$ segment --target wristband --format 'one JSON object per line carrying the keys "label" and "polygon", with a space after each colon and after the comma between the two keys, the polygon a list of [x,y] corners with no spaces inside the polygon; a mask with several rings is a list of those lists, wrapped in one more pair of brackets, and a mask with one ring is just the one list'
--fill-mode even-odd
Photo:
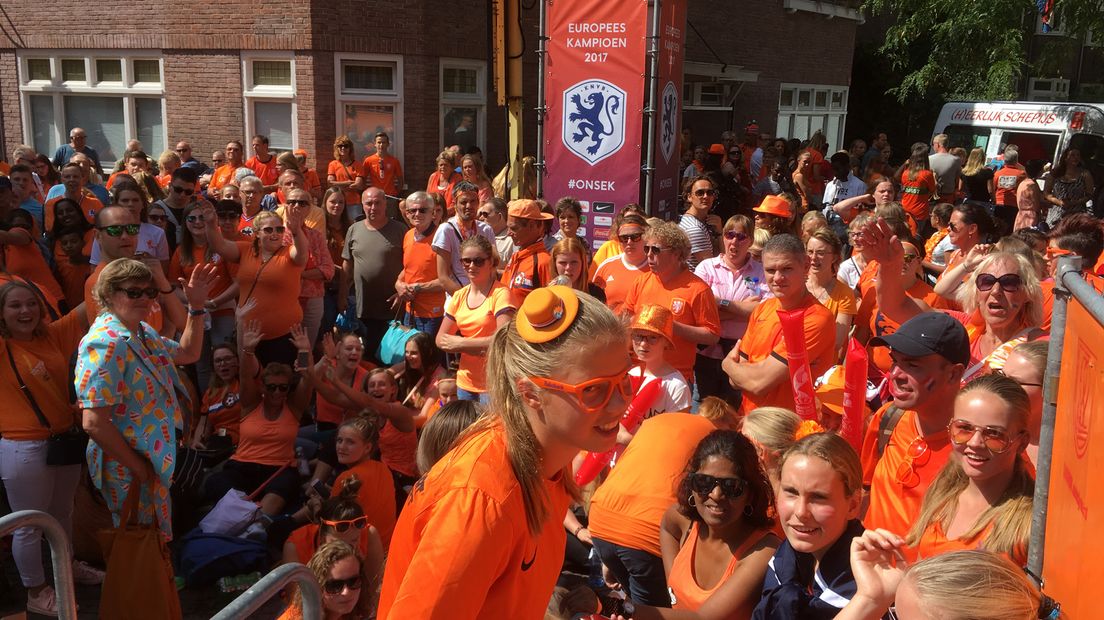
{"label": "wristband", "polygon": [[159,293],[163,295],[172,294],[174,290],[171,286],[168,290],[159,290]]}
{"label": "wristband", "polygon": [[577,538],[579,533],[582,529],[586,529],[586,527],[582,525],[581,525],[573,532],[573,536]]}
{"label": "wristband", "polygon": [[253,356],[255,355],[255,351],[254,349],[250,349],[242,348],[241,353],[245,355]]}
{"label": "wristband", "polygon": [[207,310],[200,308],[202,309],[193,309],[189,307],[188,310],[188,316],[200,316],[205,314]]}

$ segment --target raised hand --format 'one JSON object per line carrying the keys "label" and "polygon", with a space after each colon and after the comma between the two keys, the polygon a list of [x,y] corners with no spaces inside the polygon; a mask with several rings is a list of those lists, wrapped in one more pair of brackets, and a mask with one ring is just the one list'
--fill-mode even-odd
{"label": "raised hand", "polygon": [[239,321],[239,331],[242,348],[250,350],[255,349],[258,344],[263,340],[264,335],[261,329],[261,323],[255,320],[244,322]]}
{"label": "raised hand", "polygon": [[986,256],[992,252],[996,247],[992,244],[976,244],[966,255],[964,259],[964,265],[967,271],[971,272],[976,269]]}
{"label": "raised hand", "polygon": [[869,259],[876,260],[880,263],[887,265],[903,265],[904,250],[902,244],[889,224],[883,218],[878,218],[864,226],[860,232],[862,236],[863,252]]}
{"label": "raised hand", "polygon": [[290,335],[289,338],[298,351],[310,351],[312,346],[305,330],[301,324],[296,324],[291,327]]}
{"label": "raised hand", "polygon": [[323,336],[321,342],[322,349],[324,357],[331,360],[336,359],[337,351],[337,347],[332,333],[327,332]]}
{"label": "raised hand", "polygon": [[893,602],[898,587],[907,569],[907,562],[901,552],[905,545],[904,539],[884,529],[866,530],[863,535],[852,540],[850,554],[850,562],[857,586],[857,594],[887,607]]}
{"label": "raised hand", "polygon": [[217,265],[210,263],[204,263],[194,268],[187,282],[180,277],[178,281],[184,293],[190,308],[204,308],[210,289],[217,275]]}

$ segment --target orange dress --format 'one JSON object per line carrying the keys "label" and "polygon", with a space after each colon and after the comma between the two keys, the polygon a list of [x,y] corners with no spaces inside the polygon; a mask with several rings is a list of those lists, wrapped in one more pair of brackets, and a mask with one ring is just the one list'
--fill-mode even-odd
{"label": "orange dress", "polygon": [[690,531],[673,562],[667,579],[674,609],[697,611],[711,595],[720,588],[731,575],[739,564],[739,559],[770,530],[752,532],[745,542],[737,548],[719,580],[711,588],[704,588],[699,585],[694,573],[694,564],[699,535],[697,522],[692,522]]}

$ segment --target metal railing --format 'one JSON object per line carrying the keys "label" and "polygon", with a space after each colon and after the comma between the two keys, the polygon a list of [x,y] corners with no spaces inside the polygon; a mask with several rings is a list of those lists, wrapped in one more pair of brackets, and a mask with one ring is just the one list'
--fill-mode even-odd
{"label": "metal railing", "polygon": [[69,538],[59,522],[52,516],[43,512],[34,510],[23,510],[6,515],[0,519],[0,536],[6,536],[21,528],[36,528],[41,530],[50,547],[58,615],[61,620],[77,620],[77,609],[72,570],[72,557]]}
{"label": "metal railing", "polygon": [[322,620],[322,607],[321,590],[312,571],[301,563],[290,563],[278,567],[267,574],[255,584],[232,601],[210,620],[239,620],[251,617],[256,612],[285,586],[293,581],[298,582],[302,601],[302,620]]}
{"label": "metal railing", "polygon": [[1067,306],[1071,297],[1076,298],[1097,321],[1104,325],[1104,298],[1082,277],[1082,258],[1074,256],[1062,256],[1059,260],[1055,281],[1051,329],[1044,386],[1042,421],[1040,435],[1031,531],[1027,567],[1030,573],[1038,578],[1042,575],[1051,474],[1052,458],[1056,419],[1059,381],[1067,320]]}

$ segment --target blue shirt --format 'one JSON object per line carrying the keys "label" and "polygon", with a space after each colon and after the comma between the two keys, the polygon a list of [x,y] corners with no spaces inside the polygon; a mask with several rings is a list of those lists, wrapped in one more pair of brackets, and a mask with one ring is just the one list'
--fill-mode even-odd
{"label": "blue shirt", "polygon": [[38,226],[39,230],[44,230],[44,206],[36,200],[28,197],[17,206],[17,208],[25,210],[31,214]]}
{"label": "blue shirt", "polygon": [[[69,162],[71,158],[77,152],[70,144],[65,144],[57,148],[51,162],[55,167],[60,169],[64,164]],[[82,148],[82,153],[91,158],[94,163],[98,173],[102,174],[103,172],[99,157],[96,151],[87,145]]]}

